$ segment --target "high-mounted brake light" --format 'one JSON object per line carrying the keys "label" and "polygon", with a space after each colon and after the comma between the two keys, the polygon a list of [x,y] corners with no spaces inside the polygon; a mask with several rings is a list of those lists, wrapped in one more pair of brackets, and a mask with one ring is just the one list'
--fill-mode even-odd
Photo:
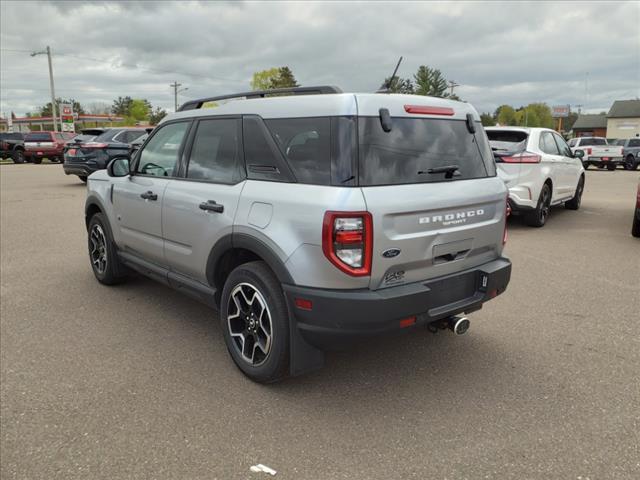
{"label": "high-mounted brake light", "polygon": [[323,224],[322,243],[323,252],[329,261],[342,271],[352,276],[367,276],[371,274],[372,249],[373,244],[372,218],[370,212],[345,212],[327,211],[324,216]]}
{"label": "high-mounted brake light", "polygon": [[448,107],[425,106],[419,105],[404,105],[404,108],[407,113],[418,114],[430,115],[434,115],[453,116],[455,113],[453,109]]}
{"label": "high-mounted brake light", "polygon": [[501,160],[505,163],[541,163],[541,156],[534,153],[528,152],[525,151],[514,155],[506,156],[500,156]]}

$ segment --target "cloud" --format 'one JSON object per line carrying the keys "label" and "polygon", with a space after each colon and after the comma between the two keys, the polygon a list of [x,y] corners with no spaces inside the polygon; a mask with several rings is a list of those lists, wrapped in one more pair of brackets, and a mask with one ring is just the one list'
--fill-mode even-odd
{"label": "cloud", "polygon": [[50,45],[54,53],[54,71],[58,97],[73,97],[83,103],[111,100],[124,95],[149,99],[152,104],[172,109],[173,97],[169,84],[175,80],[190,88],[180,99],[248,90],[252,72],[274,66],[289,65],[302,85],[335,84],[347,91],[374,91],[391,72],[401,54],[405,59],[398,74],[408,78],[423,64],[440,68],[446,77],[460,84],[457,93],[481,111],[491,111],[504,102],[517,106],[538,100],[552,104],[581,104],[586,108],[606,110],[615,99],[640,97],[640,4],[633,2],[530,2],[497,3],[493,2],[369,2],[229,2],[4,2],[0,3],[1,25],[1,83],[0,108],[6,113],[31,111],[49,100],[47,64],[44,56],[29,57],[29,52]]}

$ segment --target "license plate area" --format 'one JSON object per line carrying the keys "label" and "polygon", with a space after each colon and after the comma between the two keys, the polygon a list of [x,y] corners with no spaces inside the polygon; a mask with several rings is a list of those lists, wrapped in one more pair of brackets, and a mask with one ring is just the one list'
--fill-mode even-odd
{"label": "license plate area", "polygon": [[473,271],[461,275],[457,275],[437,280],[426,284],[431,289],[436,305],[441,306],[448,305],[454,303],[473,297],[481,286],[482,276],[478,271]]}

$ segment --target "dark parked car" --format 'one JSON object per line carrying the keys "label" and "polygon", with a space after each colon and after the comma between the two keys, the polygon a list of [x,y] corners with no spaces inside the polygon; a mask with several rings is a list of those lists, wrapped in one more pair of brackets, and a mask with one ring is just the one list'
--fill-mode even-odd
{"label": "dark parked car", "polygon": [[77,175],[84,183],[90,174],[98,170],[105,169],[107,165],[113,158],[129,157],[129,144],[147,133],[150,129],[132,128],[112,128],[105,131],[88,142],[80,143],[76,146],[70,146],[66,149],[64,157],[64,172],[68,175]]}
{"label": "dark parked car", "polygon": [[108,129],[102,128],[92,128],[88,129],[83,129],[73,138],[65,143],[64,154],[66,154],[67,150],[71,148],[76,147],[81,143],[86,143],[94,140],[98,136],[104,133]]}
{"label": "dark parked car", "polygon": [[25,159],[24,150],[24,134],[19,132],[13,133],[0,133],[0,158],[11,158],[14,163],[24,163]]}
{"label": "dark parked car", "polygon": [[634,138],[624,139],[618,139],[615,144],[623,147],[623,153],[624,165],[625,169],[630,170],[636,170],[640,165],[640,140],[639,136]]}
{"label": "dark parked car", "polygon": [[34,163],[38,164],[42,163],[43,158],[47,158],[52,161],[57,161],[62,163],[65,143],[77,135],[75,133],[67,132],[59,132],[43,131],[41,132],[33,132],[26,134],[24,140],[25,156]]}

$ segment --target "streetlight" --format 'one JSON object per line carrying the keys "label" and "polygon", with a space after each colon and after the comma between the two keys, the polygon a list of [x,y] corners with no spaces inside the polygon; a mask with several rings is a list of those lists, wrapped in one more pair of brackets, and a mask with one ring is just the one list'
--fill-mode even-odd
{"label": "streetlight", "polygon": [[55,96],[54,84],[52,64],[51,53],[51,49],[47,45],[46,50],[38,52],[32,52],[30,55],[34,57],[41,54],[46,54],[48,58],[48,62],[50,82],[51,96],[52,110],[52,114],[54,131],[57,132],[58,131],[57,120],[57,112]]}
{"label": "streetlight", "polygon": [[174,89],[174,111],[177,111],[178,107],[178,102],[177,98],[179,92],[180,93],[188,90],[188,87],[181,89],[177,89],[183,84],[181,84],[176,81],[174,81],[174,83],[169,85]]}

